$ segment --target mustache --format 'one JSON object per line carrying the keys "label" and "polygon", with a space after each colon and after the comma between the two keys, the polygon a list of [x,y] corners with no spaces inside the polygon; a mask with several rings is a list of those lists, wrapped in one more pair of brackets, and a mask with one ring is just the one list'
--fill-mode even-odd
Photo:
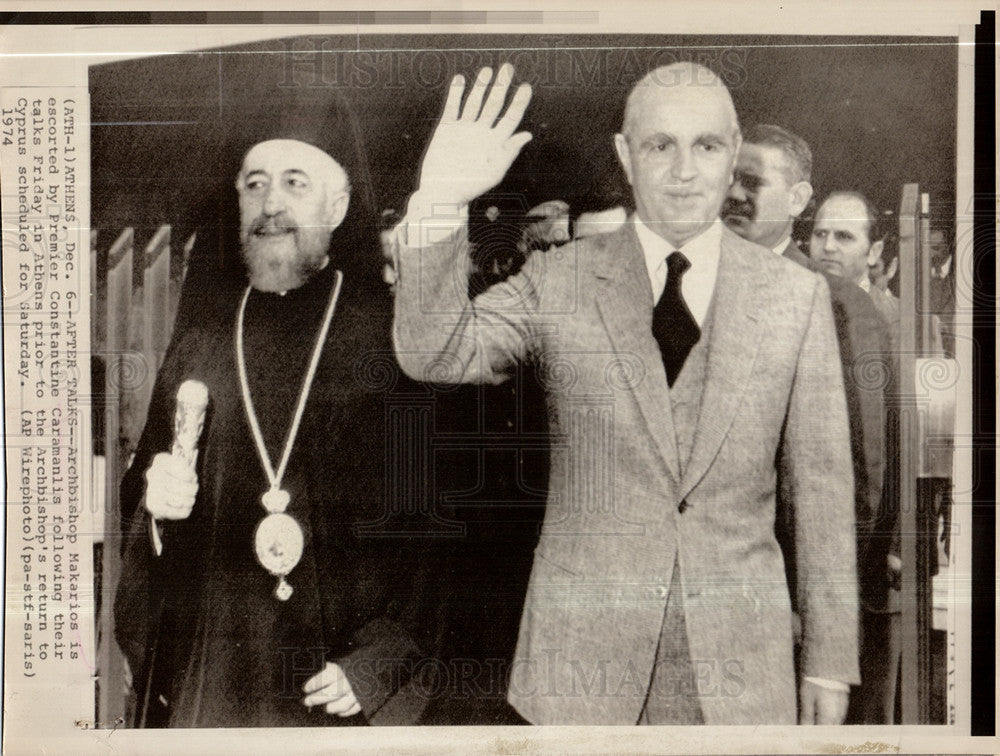
{"label": "mustache", "polygon": [[299,228],[298,224],[286,213],[283,212],[270,216],[261,215],[254,219],[250,225],[248,230],[250,235],[255,235],[259,233],[297,232]]}
{"label": "mustache", "polygon": [[723,216],[736,216],[745,218],[749,220],[753,220],[755,212],[753,204],[749,202],[736,200],[727,198],[723,206]]}

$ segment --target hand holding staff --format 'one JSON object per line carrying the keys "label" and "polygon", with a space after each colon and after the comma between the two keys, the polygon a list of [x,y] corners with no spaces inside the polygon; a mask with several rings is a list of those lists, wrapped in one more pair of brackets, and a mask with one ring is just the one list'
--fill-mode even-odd
{"label": "hand holding staff", "polygon": [[197,458],[197,442],[203,428],[208,400],[207,387],[199,381],[187,380],[178,388],[174,427],[174,438],[171,454],[161,453],[156,455],[146,473],[147,487],[145,499],[145,507],[155,519],[180,520],[189,517],[199,488],[195,469]]}

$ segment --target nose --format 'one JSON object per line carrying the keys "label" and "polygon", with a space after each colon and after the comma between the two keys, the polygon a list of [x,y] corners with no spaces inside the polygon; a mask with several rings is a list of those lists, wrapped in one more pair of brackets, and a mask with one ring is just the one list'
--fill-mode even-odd
{"label": "nose", "polygon": [[825,252],[834,252],[837,248],[835,239],[833,234],[827,234],[826,239],[825,237],[823,248]]}
{"label": "nose", "polygon": [[746,202],[748,198],[748,195],[741,182],[739,179],[735,179],[731,185],[728,193],[728,197],[733,200],[739,202]]}
{"label": "nose", "polygon": [[694,178],[696,173],[694,158],[691,150],[682,149],[678,149],[671,166],[671,173],[673,177],[680,181],[688,181]]}
{"label": "nose", "polygon": [[271,184],[267,189],[263,198],[262,211],[265,216],[272,216],[276,215],[285,209],[284,204],[284,198],[280,188],[276,184]]}

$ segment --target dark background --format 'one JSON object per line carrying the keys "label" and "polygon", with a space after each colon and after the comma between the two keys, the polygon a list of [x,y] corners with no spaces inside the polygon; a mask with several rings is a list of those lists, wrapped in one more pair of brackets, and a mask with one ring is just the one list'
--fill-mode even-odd
{"label": "dark background", "polygon": [[902,183],[915,181],[931,194],[933,212],[948,226],[954,213],[957,47],[955,39],[755,36],[571,35],[407,35],[309,36],[96,66],[91,69],[93,227],[109,235],[134,225],[139,243],[163,222],[184,226],[193,207],[209,193],[232,182],[237,168],[222,147],[224,129],[236,104],[265,99],[277,88],[337,89],[353,106],[366,143],[377,208],[401,208],[415,185],[420,158],[441,107],[451,74],[473,76],[481,65],[514,61],[518,80],[533,83],[535,92],[522,126],[535,135],[498,191],[529,207],[547,199],[564,198],[578,211],[619,204],[629,196],[610,141],[619,126],[624,99],[631,85],[650,68],[678,60],[696,60],[717,71],[731,88],[743,128],[762,122],[779,123],[806,138],[814,152],[813,182],[819,197],[836,188],[859,188],[885,210],[897,207]]}

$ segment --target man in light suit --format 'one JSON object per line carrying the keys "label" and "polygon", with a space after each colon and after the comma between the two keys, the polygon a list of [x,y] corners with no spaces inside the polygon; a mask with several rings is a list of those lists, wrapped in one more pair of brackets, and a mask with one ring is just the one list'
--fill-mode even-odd
{"label": "man in light suit", "polygon": [[632,90],[615,147],[635,196],[636,214],[622,229],[531,256],[521,272],[469,301],[465,208],[470,200],[498,183],[531,135],[515,132],[531,96],[523,84],[502,113],[513,69],[482,70],[463,105],[464,79],[456,76],[421,169],[421,179],[400,232],[394,344],[401,364],[411,376],[441,382],[501,382],[518,361],[534,361],[547,390],[552,452],[548,505],[525,603],[507,698],[524,717],[535,724],[781,724],[797,719],[790,608],[781,552],[773,534],[778,470],[794,495],[803,623],[802,681],[798,688],[801,722],[840,723],[848,700],[838,685],[857,681],[857,652],[852,480],[847,415],[827,286],[821,277],[740,238],[723,227],[718,215],[733,173],[741,136],[729,91],[711,72],[694,64],[676,64],[652,71]]}

